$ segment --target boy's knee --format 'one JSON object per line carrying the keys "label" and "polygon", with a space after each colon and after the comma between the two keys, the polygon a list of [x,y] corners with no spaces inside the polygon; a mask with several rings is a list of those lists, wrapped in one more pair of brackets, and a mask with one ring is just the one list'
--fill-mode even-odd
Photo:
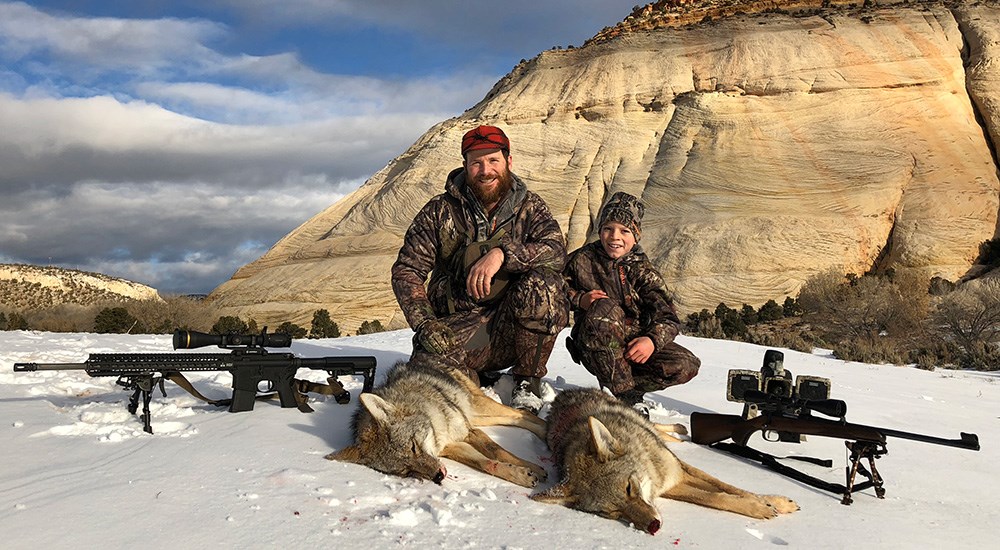
{"label": "boy's knee", "polygon": [[589,337],[599,335],[613,335],[618,339],[624,339],[624,327],[625,315],[623,309],[611,299],[599,299],[591,304],[590,308],[584,312],[583,316],[577,320],[582,329],[581,333]]}

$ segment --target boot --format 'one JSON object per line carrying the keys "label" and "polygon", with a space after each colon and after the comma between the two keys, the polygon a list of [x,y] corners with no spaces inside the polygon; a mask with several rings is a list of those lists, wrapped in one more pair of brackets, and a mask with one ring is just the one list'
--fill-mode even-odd
{"label": "boot", "polygon": [[501,370],[499,371],[482,371],[478,373],[479,383],[480,387],[485,388],[492,388],[502,377],[505,372]]}
{"label": "boot", "polygon": [[616,396],[622,403],[630,407],[638,413],[644,418],[648,420],[650,415],[650,406],[643,400],[645,392],[634,387],[633,389],[623,392]]}
{"label": "boot", "polygon": [[510,405],[512,408],[522,410],[537,415],[543,404],[540,394],[540,378],[517,375],[513,375],[514,387],[512,391]]}

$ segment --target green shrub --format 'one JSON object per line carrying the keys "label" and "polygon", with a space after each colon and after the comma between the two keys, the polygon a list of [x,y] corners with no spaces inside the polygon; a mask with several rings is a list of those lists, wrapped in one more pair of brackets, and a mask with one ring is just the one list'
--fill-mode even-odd
{"label": "green shrub", "polygon": [[370,321],[364,321],[357,330],[357,334],[359,335],[376,333],[385,331],[385,329],[381,323],[377,320]]}
{"label": "green shrub", "polygon": [[137,319],[128,312],[126,308],[122,307],[103,308],[94,318],[94,331],[98,333],[132,334],[143,333],[144,331]]}
{"label": "green shrub", "polygon": [[11,312],[7,317],[6,326],[6,330],[29,330],[29,322],[24,316],[16,312]]}
{"label": "green shrub", "polygon": [[767,322],[776,321],[785,317],[783,308],[774,300],[770,299],[763,305],[762,305],[758,311],[757,316],[759,322]]}
{"label": "green shrub", "polygon": [[307,333],[306,329],[294,323],[286,321],[279,325],[276,332],[290,335],[293,339],[300,339],[306,337]]}
{"label": "green shrub", "polygon": [[325,309],[321,309],[314,312],[310,331],[308,337],[311,338],[338,338],[341,334],[338,324],[331,319],[329,311]]}
{"label": "green shrub", "polygon": [[226,334],[230,333],[247,334],[250,332],[249,327],[246,322],[242,321],[239,317],[233,316],[220,316],[216,322],[211,328],[210,332],[214,334]]}

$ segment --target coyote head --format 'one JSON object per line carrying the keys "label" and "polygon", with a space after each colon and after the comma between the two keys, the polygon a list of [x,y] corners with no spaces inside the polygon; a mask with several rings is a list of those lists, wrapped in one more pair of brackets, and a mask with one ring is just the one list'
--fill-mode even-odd
{"label": "coyote head", "polygon": [[566,456],[562,469],[567,475],[559,484],[544,492],[531,496],[533,500],[561,505],[613,519],[625,521],[654,535],[661,526],[661,515],[652,503],[658,495],[653,494],[653,483],[647,473],[648,469],[630,453],[626,446],[612,435],[605,425],[593,417],[589,417],[590,439],[585,452]]}
{"label": "coyote head", "polygon": [[326,455],[327,459],[361,464],[386,474],[432,480],[439,485],[448,473],[439,458],[432,453],[433,433],[430,425],[420,421],[417,416],[400,413],[394,405],[372,393],[362,393],[359,398],[360,404],[355,421],[357,426],[355,443],[339,451]]}

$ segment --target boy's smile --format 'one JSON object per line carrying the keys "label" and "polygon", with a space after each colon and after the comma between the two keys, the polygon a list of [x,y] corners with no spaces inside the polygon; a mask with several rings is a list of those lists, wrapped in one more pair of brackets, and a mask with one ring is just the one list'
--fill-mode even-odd
{"label": "boy's smile", "polygon": [[600,240],[607,255],[613,259],[619,259],[627,254],[632,250],[636,243],[635,235],[631,229],[622,224],[617,222],[609,221],[602,226],[600,230]]}

